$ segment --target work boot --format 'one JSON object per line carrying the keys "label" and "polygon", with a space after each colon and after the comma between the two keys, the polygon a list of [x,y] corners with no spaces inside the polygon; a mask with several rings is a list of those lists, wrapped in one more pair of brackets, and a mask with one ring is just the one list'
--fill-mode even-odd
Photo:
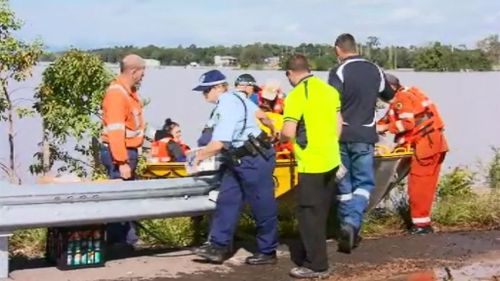
{"label": "work boot", "polygon": [[314,279],[316,278],[321,279],[325,279],[329,277],[330,273],[329,269],[322,271],[314,271],[311,269],[304,267],[295,267],[290,270],[289,274],[293,277],[299,279]]}
{"label": "work boot", "polygon": [[246,258],[245,262],[250,265],[260,265],[271,264],[275,264],[277,263],[277,259],[276,252],[274,252],[270,254],[256,253],[251,256]]}
{"label": "work boot", "polygon": [[353,246],[353,249],[358,248],[362,240],[362,238],[359,231],[355,234]]}
{"label": "work boot", "polygon": [[211,243],[207,243],[193,251],[194,254],[206,260],[211,263],[221,264],[230,257],[230,254],[229,247],[224,247],[215,245]]}
{"label": "work boot", "polygon": [[349,254],[352,250],[354,245],[354,241],[355,231],[353,226],[349,224],[342,224],[340,229],[340,233],[338,241],[338,251]]}
{"label": "work boot", "polygon": [[413,235],[424,235],[433,233],[434,231],[432,227],[432,226],[429,225],[427,226],[420,227],[416,226],[412,226],[412,227],[409,231],[410,234]]}

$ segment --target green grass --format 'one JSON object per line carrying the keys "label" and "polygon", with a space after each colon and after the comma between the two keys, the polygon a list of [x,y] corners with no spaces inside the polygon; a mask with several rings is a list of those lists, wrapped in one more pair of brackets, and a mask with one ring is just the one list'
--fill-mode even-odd
{"label": "green grass", "polygon": [[468,227],[476,226],[485,227],[496,227],[500,226],[500,192],[493,192],[489,195],[485,195],[481,196],[473,194],[468,196],[445,198],[440,201],[434,211],[433,216],[434,221],[439,225],[457,227],[455,226]]}
{"label": "green grass", "polygon": [[38,257],[43,255],[45,250],[45,243],[47,231],[46,229],[31,229],[27,230],[14,231],[13,236],[9,239],[9,248],[11,255],[18,256]]}

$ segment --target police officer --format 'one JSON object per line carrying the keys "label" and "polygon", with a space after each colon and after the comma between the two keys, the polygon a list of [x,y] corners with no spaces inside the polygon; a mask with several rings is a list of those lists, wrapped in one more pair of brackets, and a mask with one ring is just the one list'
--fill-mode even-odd
{"label": "police officer", "polygon": [[198,151],[195,160],[196,164],[205,159],[222,152],[226,162],[222,171],[221,183],[215,211],[212,220],[208,243],[196,249],[194,253],[212,263],[221,263],[230,257],[233,237],[242,206],[245,201],[249,204],[258,229],[257,237],[258,251],[246,259],[247,264],[255,265],[276,263],[277,233],[277,208],[274,196],[273,172],[275,165],[275,154],[274,150],[257,124],[256,113],[259,109],[242,93],[236,91],[232,92],[227,90],[226,78],[219,70],[211,70],[201,76],[199,85],[192,90],[202,92],[208,102],[218,104],[214,116],[215,121],[212,138],[206,147]]}
{"label": "police officer", "polygon": [[257,83],[256,79],[251,75],[246,73],[237,77],[235,81],[235,88],[239,91],[245,92],[245,93],[250,100],[257,105],[259,105],[259,97],[257,93],[259,92],[260,88],[257,84]]}
{"label": "police officer", "polygon": [[[242,93],[250,100],[255,103],[254,98],[255,96],[259,97],[257,93],[260,89],[255,79],[252,75],[248,74],[241,74],[235,81],[235,90]],[[269,129],[272,136],[276,136],[277,134],[274,125],[273,121],[269,118],[263,110],[259,108],[255,114],[257,118],[263,125]],[[258,101],[256,104],[258,105]]]}

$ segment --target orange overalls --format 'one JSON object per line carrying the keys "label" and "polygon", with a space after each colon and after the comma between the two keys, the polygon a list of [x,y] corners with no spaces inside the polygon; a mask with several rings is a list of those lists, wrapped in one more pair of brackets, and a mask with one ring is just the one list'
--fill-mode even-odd
{"label": "orange overalls", "polygon": [[128,157],[127,148],[138,148],[142,146],[144,138],[144,129],[145,127],[143,115],[143,106],[141,101],[135,88],[131,89],[128,87],[118,79],[111,83],[107,90],[102,104],[103,116],[103,130],[101,140],[110,147],[113,163],[118,164],[128,163]]}
{"label": "orange overalls", "polygon": [[408,186],[409,201],[412,221],[415,226],[420,227],[431,225],[431,209],[437,187],[441,165],[448,150],[448,145],[445,137],[443,133],[444,125],[443,121],[436,107],[432,102],[422,91],[414,87],[409,88],[401,88],[397,91],[393,100],[390,105],[387,115],[379,121],[379,124],[388,125],[388,131],[396,135],[395,140],[399,146],[409,146],[414,149],[414,154],[411,161],[411,165]]}

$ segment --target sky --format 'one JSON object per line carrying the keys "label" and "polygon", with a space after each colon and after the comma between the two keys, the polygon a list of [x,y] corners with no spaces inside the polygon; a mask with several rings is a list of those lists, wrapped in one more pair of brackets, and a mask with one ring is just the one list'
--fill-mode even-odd
{"label": "sky", "polygon": [[187,46],[194,44],[198,46],[248,44],[256,42],[297,45],[303,42],[312,43],[332,43],[339,34],[346,32],[352,33],[359,41],[364,42],[368,36],[378,36],[383,45],[423,45],[436,41],[457,45],[463,44],[473,48],[477,41],[491,34],[500,34],[500,0],[343,0],[129,0],[10,0],[11,7],[26,25],[16,34],[25,41],[40,37],[49,49],[64,49],[72,46],[86,49],[122,45],[145,46],[151,44],[168,47]]}

